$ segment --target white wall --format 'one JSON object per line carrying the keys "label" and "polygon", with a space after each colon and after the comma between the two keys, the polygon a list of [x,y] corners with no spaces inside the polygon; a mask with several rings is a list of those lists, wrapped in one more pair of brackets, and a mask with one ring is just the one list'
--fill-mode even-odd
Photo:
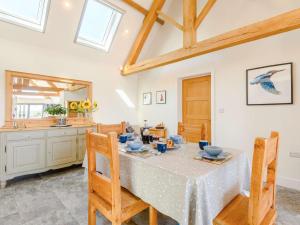
{"label": "white wall", "polygon": [[[125,13],[110,51],[108,54],[98,50],[73,43],[82,11],[84,0],[52,0],[46,29],[45,33],[41,33],[0,21],[0,102],[4,102],[5,87],[4,78],[4,70],[12,70],[58,76],[91,81],[93,82],[93,98],[99,102],[100,110],[94,114],[95,121],[100,121],[106,123],[113,123],[124,120],[136,123],[137,119],[137,108],[134,109],[128,108],[115,91],[117,89],[122,89],[128,95],[132,102],[136,105],[137,101],[137,77],[132,77],[126,78],[120,75],[119,67],[123,64],[138,30],[143,18],[141,14],[118,0],[112,0],[111,2],[125,10]],[[0,127],[4,124],[4,116],[5,107],[0,107]],[[66,8],[64,2],[69,2],[72,7]],[[140,1],[146,5],[148,5],[148,1]]]}
{"label": "white wall", "polygon": [[[300,95],[299,88],[300,84],[298,66],[300,62],[300,30],[287,33],[250,43],[195,58],[139,74],[139,120],[141,125],[144,119],[148,119],[150,124],[154,124],[164,121],[171,133],[177,133],[177,122],[181,120],[180,89],[180,80],[185,77],[204,74],[209,72],[214,75],[214,139],[215,144],[222,146],[246,150],[251,158],[254,140],[257,136],[268,136],[271,130],[278,130],[281,135],[279,159],[279,184],[300,189],[300,158],[289,158],[289,152],[300,152],[300,140],[299,136],[300,124],[300,105],[299,101]],[[291,0],[285,1],[268,0],[269,1],[225,0],[217,3],[215,7],[203,25],[202,32],[198,31],[198,38],[202,39],[247,24],[254,22],[258,19],[262,19],[299,7],[300,3]],[[266,106],[246,106],[246,69],[287,62],[294,62],[294,105]],[[165,27],[160,31],[161,35],[150,39],[151,51],[147,56],[162,53],[181,47],[182,38],[178,35],[178,31],[170,27]],[[142,93],[152,91],[155,99],[155,91],[167,89],[167,105],[159,105],[153,104],[149,106],[142,105]],[[176,18],[182,15],[173,11],[168,13]],[[176,4],[173,8],[182,9]],[[224,109],[224,113],[219,113],[220,109]]]}

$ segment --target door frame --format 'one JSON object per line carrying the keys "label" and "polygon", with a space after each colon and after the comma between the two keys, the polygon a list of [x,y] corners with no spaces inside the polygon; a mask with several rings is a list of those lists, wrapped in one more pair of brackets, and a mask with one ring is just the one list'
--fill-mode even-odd
{"label": "door frame", "polygon": [[215,145],[216,138],[215,133],[215,73],[213,72],[206,72],[204,73],[192,74],[185,76],[179,77],[178,80],[178,92],[177,90],[178,95],[177,98],[179,102],[178,103],[178,110],[177,108],[178,115],[178,119],[177,123],[181,121],[182,121],[182,81],[184,80],[201,77],[207,76],[211,76],[211,144],[214,145]]}

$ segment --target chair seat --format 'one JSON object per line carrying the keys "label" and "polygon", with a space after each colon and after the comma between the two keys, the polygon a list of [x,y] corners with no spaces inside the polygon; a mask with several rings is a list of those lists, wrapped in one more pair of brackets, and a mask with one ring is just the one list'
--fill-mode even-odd
{"label": "chair seat", "polygon": [[249,198],[246,197],[242,195],[238,195],[222,210],[214,220],[213,223],[215,225],[248,225],[248,212]]}
{"label": "chair seat", "polygon": [[[122,221],[126,221],[127,220],[133,216],[146,209],[150,206],[149,205],[131,193],[126,189],[122,187],[121,192],[121,201],[122,217]],[[97,195],[93,193],[89,194],[93,197],[89,199],[91,199],[100,212],[107,216],[109,220],[110,219],[112,214],[112,208],[111,204],[103,199]]]}

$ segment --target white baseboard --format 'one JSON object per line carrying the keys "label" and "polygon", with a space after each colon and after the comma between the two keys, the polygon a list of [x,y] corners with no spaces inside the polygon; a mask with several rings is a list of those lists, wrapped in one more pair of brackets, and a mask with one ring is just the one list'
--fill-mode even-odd
{"label": "white baseboard", "polygon": [[282,177],[278,177],[277,182],[278,185],[289,188],[293,189],[298,190],[300,191],[300,180],[292,178]]}

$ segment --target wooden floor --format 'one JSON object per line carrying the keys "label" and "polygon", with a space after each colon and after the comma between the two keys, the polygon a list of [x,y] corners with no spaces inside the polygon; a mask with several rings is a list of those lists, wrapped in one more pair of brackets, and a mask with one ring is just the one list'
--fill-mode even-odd
{"label": "wooden floor", "polygon": [[[36,175],[27,179],[10,182],[7,189],[0,190],[0,225],[34,225],[38,224],[49,225],[87,225],[87,186],[83,179],[84,177],[84,169],[79,167],[63,170],[59,172],[40,175]],[[278,218],[277,225],[300,225],[300,192],[284,188],[279,187],[277,196],[278,202]],[[134,218],[136,225],[148,225],[148,217],[146,212]],[[175,221],[165,216],[159,215],[159,225],[176,225]],[[102,216],[98,215],[99,219],[97,225],[112,225],[107,221]]]}

